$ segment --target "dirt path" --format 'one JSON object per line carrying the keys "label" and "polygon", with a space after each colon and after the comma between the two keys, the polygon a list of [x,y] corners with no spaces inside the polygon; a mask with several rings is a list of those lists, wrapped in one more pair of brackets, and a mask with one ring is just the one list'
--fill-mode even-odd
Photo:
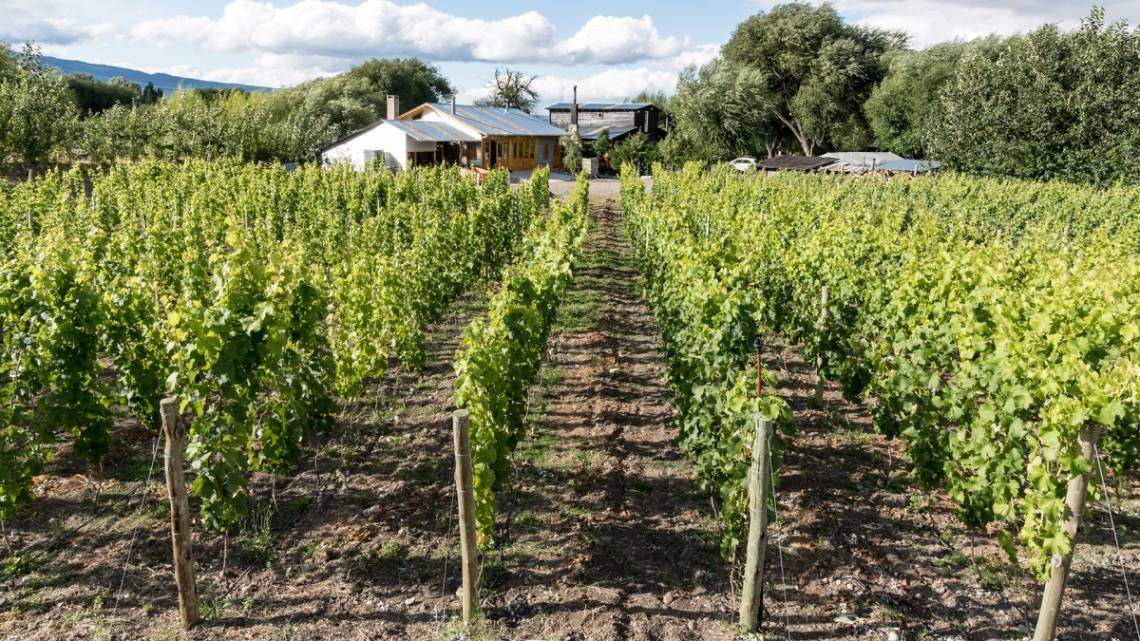
{"label": "dirt path", "polygon": [[560,325],[551,336],[549,357],[532,405],[531,435],[517,453],[511,536],[501,562],[493,556],[487,561],[493,588],[489,613],[504,637],[515,639],[727,639],[727,582],[707,501],[697,493],[689,466],[679,456],[655,322],[638,292],[639,277],[630,262],[615,204],[594,208],[594,227],[585,258],[560,313]]}

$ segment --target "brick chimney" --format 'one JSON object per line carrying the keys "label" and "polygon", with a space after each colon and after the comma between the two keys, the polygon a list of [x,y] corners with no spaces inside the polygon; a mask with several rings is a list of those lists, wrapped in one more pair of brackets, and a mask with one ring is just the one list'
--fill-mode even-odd
{"label": "brick chimney", "polygon": [[394,120],[398,118],[400,114],[400,100],[398,95],[387,95],[387,120]]}

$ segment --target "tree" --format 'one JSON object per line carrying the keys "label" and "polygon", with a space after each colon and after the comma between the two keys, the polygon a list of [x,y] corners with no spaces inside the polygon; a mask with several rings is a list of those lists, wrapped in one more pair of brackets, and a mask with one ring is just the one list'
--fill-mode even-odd
{"label": "tree", "polygon": [[18,69],[17,59],[7,42],[0,41],[0,80],[13,77]]}
{"label": "tree", "polygon": [[901,50],[888,54],[885,59],[888,70],[884,79],[873,91],[864,108],[878,147],[908,157],[924,157],[926,140],[933,125],[942,117],[941,94],[946,85],[954,76],[958,62],[969,46],[964,43],[943,43],[919,52]]}
{"label": "tree", "polygon": [[77,113],[65,80],[55,72],[40,63],[40,49],[29,42],[19,56],[17,69],[13,77],[0,80],[0,149],[17,154],[27,168],[29,178],[34,176],[36,168],[50,156],[70,143],[77,117]]}
{"label": "tree", "polygon": [[271,95],[271,110],[280,117],[292,113],[302,112],[301,121],[317,121],[325,119],[332,124],[335,134],[330,142],[341,136],[370,124],[386,114],[386,95],[398,95],[405,106],[416,106],[425,102],[438,102],[452,95],[455,91],[437,68],[418,59],[374,59],[336,76],[311,80],[289,88],[275,91]]}
{"label": "tree", "polygon": [[845,24],[831,5],[814,6],[794,3],[778,5],[766,14],[760,13],[741,23],[723,50],[724,60],[755,72],[756,99],[768,105],[773,115],[796,139],[805,155],[812,155],[816,146],[847,146],[868,138],[869,134],[861,108],[882,75],[880,59],[885,52],[902,46],[906,42],[903,34]]}
{"label": "tree", "polygon": [[651,169],[658,156],[656,148],[648,139],[643,132],[638,131],[614,147],[611,153],[611,157],[613,166],[619,168],[628,163],[634,165],[640,173],[645,174]]}
{"label": "tree", "polygon": [[611,150],[612,146],[608,128],[603,128],[597,131],[596,138],[590,147],[592,152],[595,157],[602,158]]}
{"label": "tree", "polygon": [[563,150],[562,159],[564,168],[574,175],[581,172],[583,167],[582,162],[582,150],[579,142],[576,137],[570,135],[561,137],[560,142]]}
{"label": "tree", "polygon": [[974,173],[1048,179],[1054,178],[1103,184],[1117,181],[1140,182],[1140,55],[1140,34],[1121,21],[1106,26],[1102,9],[1094,9],[1077,30],[1065,33],[1052,24],[995,45],[969,47],[943,93],[943,112],[930,133],[929,154],[956,168]]}
{"label": "tree", "polygon": [[678,91],[673,101],[673,125],[667,140],[669,163],[691,160],[722,160],[740,155],[754,155],[763,150],[770,155],[776,150],[795,143],[774,113],[775,105],[762,73],[756,69],[715,59],[698,71],[690,68],[682,72],[678,84]]}
{"label": "tree", "polygon": [[80,112],[86,115],[99,113],[115,105],[127,105],[132,104],[140,98],[140,92],[138,86],[122,78],[116,78],[108,82],[103,82],[96,80],[88,74],[71,74],[66,77],[67,85]]}
{"label": "tree", "polygon": [[519,109],[530,114],[538,100],[539,94],[531,87],[537,76],[528,76],[520,71],[508,69],[501,70],[496,68],[491,82],[492,94],[486,98],[479,100],[475,103],[484,106]]}
{"label": "tree", "polygon": [[146,86],[142,89],[139,101],[140,104],[147,105],[159,103],[163,96],[163,89],[155,89],[152,82],[148,82]]}

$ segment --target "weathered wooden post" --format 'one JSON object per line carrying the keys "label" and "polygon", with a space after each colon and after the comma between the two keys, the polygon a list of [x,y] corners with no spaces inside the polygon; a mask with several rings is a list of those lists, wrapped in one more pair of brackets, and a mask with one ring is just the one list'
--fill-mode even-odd
{"label": "weathered wooden post", "polygon": [[[1053,555],[1051,575],[1045,587],[1033,641],[1054,641],[1064,589],[1070,569],[1078,530],[1081,523],[1086,500],[1088,481],[1087,474],[1079,474],[1071,478],[1068,483],[1065,503],[1066,507],[1066,515],[1062,527],[1072,544],[1068,555]],[[1095,428],[1086,426],[1082,428],[1079,434],[1079,445],[1082,458],[1089,462],[1094,462],[1094,445],[1097,435]]]}
{"label": "weathered wooden post", "polygon": [[[821,404],[824,390],[824,381],[821,372],[824,364],[822,354],[817,354],[816,359],[816,377],[813,401],[816,405]],[[821,288],[821,309],[816,329],[817,334],[822,334],[825,328],[828,314],[827,309],[829,298],[829,287],[825,285]]]}
{"label": "weathered wooden post", "polygon": [[462,616],[465,624],[470,622],[478,607],[478,561],[476,549],[476,535],[475,512],[473,489],[473,474],[468,423],[469,413],[465,410],[457,410],[453,415],[453,431],[456,467],[455,472],[460,538],[462,574]]}
{"label": "weathered wooden post", "polygon": [[770,421],[757,412],[755,419],[755,441],[752,449],[751,470],[749,484],[749,521],[743,589],[739,617],[739,623],[744,632],[755,632],[758,628],[760,610],[762,598],[763,570],[765,562],[768,518],[767,505],[771,478],[769,449],[772,426]]}
{"label": "weathered wooden post", "polygon": [[178,593],[180,615],[183,627],[188,629],[200,621],[199,602],[197,593],[190,530],[189,506],[183,469],[183,460],[185,429],[178,410],[178,400],[171,398],[161,400],[160,409],[162,425],[165,438],[165,474],[170,507],[170,515],[175,581]]}

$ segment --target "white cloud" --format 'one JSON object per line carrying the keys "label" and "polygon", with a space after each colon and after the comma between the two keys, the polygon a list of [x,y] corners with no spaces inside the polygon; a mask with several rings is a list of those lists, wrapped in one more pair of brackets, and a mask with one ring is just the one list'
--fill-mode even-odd
{"label": "white cloud", "polygon": [[472,19],[448,14],[424,4],[399,5],[389,0],[366,0],[355,6],[332,0],[305,0],[283,7],[256,0],[232,0],[218,19],[186,15],[142,22],[130,31],[136,40],[160,46],[176,42],[187,42],[218,51],[320,55],[352,59],[369,56],[422,56],[436,61],[535,62],[574,64],[618,64],[680,56],[690,48],[689,39],[674,36],[662,37],[648,15],[641,18],[594,16],[572,37],[560,41],[553,23],[535,10],[497,20]]}
{"label": "white cloud", "polygon": [[14,44],[29,41],[51,45],[68,45],[112,36],[115,30],[114,26],[109,23],[86,24],[71,19],[55,18],[40,19],[26,15],[21,11],[8,11],[0,27],[0,40]]}
{"label": "white cloud", "polygon": [[[1055,0],[1051,2],[1040,2],[1036,0],[832,0],[832,4],[838,12],[858,24],[909,32],[911,46],[922,48],[944,41],[973,39],[993,34],[1008,35],[1030,31],[1050,22],[1065,28],[1075,27],[1089,12],[1090,4],[1085,0]],[[1136,0],[1113,0],[1096,3],[1105,5],[1109,20],[1124,18],[1134,25],[1140,20],[1140,3]],[[755,3],[765,10],[770,9],[776,2],[766,0]]]}
{"label": "white cloud", "polygon": [[[538,76],[532,86],[539,95],[538,110],[554,103],[570,100],[573,94],[573,87],[577,85],[579,100],[593,102],[618,102],[635,96],[644,91],[672,93],[675,89],[678,77],[677,71],[640,67],[608,69],[582,78],[575,78],[553,75]],[[457,102],[468,104],[492,94],[489,86],[478,86],[457,91]]]}

